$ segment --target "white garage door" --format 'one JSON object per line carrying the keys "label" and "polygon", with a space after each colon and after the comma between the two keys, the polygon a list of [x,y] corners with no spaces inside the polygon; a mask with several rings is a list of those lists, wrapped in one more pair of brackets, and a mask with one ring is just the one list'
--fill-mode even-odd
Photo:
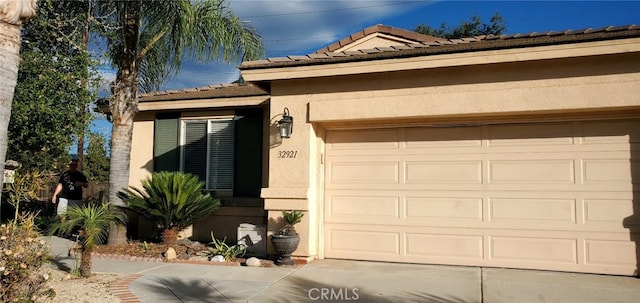
{"label": "white garage door", "polygon": [[630,233],[630,226],[640,227],[640,203],[634,204],[634,186],[640,175],[638,144],[640,140],[640,120],[488,125],[465,127],[426,127],[328,131],[326,137],[325,197],[324,214],[324,257],[331,258],[541,269],[630,275],[635,274],[638,260],[636,242],[640,235]]}

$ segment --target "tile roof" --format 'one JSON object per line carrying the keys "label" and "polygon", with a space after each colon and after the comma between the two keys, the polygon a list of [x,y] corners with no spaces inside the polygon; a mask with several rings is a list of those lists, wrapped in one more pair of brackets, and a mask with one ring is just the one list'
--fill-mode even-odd
{"label": "tile roof", "polygon": [[315,52],[314,54],[321,54],[335,51],[369,35],[377,33],[385,34],[413,41],[428,43],[446,39],[435,37],[434,36],[421,34],[413,31],[378,24],[364,29],[323,48]]}
{"label": "tile roof", "polygon": [[246,84],[232,83],[230,84],[220,84],[194,88],[174,90],[170,90],[141,94],[139,96],[139,102],[158,101],[166,101],[173,100],[218,98],[268,95],[268,93],[262,89],[252,84]]}
{"label": "tile roof", "polygon": [[[338,49],[335,45],[343,45],[341,42],[358,38],[360,32],[326,48],[318,51],[324,51],[324,53],[316,53],[304,56],[290,56],[243,62],[240,67],[241,70],[298,66],[374,60],[381,59],[409,57],[450,53],[469,52],[487,50],[528,47],[572,43],[640,37],[640,26],[635,25],[613,26],[591,29],[539,32],[534,32],[526,34],[477,36],[466,38],[431,41],[426,41],[388,47],[381,47],[356,51],[330,52],[332,48]],[[375,28],[397,33],[397,29],[377,25],[368,29]]]}

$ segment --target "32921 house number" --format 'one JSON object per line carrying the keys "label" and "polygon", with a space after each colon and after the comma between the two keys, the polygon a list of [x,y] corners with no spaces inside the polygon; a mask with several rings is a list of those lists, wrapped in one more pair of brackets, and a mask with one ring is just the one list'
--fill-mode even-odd
{"label": "32921 house number", "polygon": [[297,154],[298,151],[294,150],[291,150],[287,151],[279,151],[278,159],[279,158],[296,158]]}

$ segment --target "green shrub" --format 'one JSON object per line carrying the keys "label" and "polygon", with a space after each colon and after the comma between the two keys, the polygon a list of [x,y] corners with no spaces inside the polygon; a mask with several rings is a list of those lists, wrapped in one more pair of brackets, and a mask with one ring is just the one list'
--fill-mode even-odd
{"label": "green shrub", "polygon": [[203,193],[204,183],[196,176],[188,173],[163,171],[155,173],[149,178],[142,180],[142,189],[131,187],[118,192],[118,197],[122,199],[129,209],[151,222],[161,231],[163,243],[170,245],[176,245],[178,232],[197,221],[207,216],[220,207],[219,199],[215,199],[208,193]]}
{"label": "green shrub", "polygon": [[295,229],[295,225],[301,222],[302,218],[305,214],[302,212],[297,210],[293,210],[289,211],[283,210],[282,213],[283,218],[286,224],[279,232],[279,234],[284,235],[298,235]]}
{"label": "green shrub", "polygon": [[212,242],[209,244],[211,245],[208,249],[206,256],[210,259],[216,255],[220,255],[224,257],[225,261],[228,261],[244,255],[246,251],[246,246],[242,245],[231,245],[226,244],[226,237],[221,241],[215,238],[213,232],[211,234]]}
{"label": "green shrub", "polygon": [[42,267],[50,258],[50,251],[48,245],[37,231],[34,221],[34,215],[30,214],[10,222],[0,225],[0,302],[35,302],[46,297],[51,298],[55,296],[55,291],[47,286],[48,272]]}

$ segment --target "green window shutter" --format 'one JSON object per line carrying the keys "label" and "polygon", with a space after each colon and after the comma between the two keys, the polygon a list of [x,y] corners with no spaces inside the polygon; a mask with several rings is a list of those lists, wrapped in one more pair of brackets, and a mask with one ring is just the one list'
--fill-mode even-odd
{"label": "green window shutter", "polygon": [[183,151],[184,149],[183,162],[183,171],[198,176],[205,183],[207,179],[207,121],[184,121],[184,144]]}
{"label": "green window shutter", "polygon": [[210,120],[209,137],[209,171],[208,188],[216,190],[233,190],[234,165],[234,139],[235,133],[233,120]]}
{"label": "green window shutter", "polygon": [[234,196],[241,197],[259,197],[262,186],[263,126],[263,111],[260,107],[256,109],[244,109],[236,111],[235,132],[236,130],[235,155]]}
{"label": "green window shutter", "polygon": [[154,146],[153,150],[154,168],[154,172],[163,171],[179,171],[179,165],[180,154],[179,145],[179,114],[175,113],[171,114],[157,114],[154,127]]}

